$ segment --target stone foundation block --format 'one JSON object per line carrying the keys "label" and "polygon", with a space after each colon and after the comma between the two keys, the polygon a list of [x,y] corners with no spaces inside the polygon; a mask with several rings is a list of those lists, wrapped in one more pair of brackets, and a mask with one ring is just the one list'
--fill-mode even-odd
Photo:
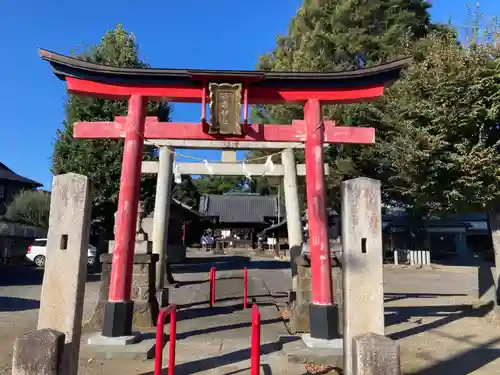
{"label": "stone foundation block", "polygon": [[[310,316],[310,305],[312,301],[312,282],[310,265],[297,265],[297,289],[295,293],[295,301],[292,308],[290,322],[292,329],[297,333],[301,333],[310,332],[310,326],[309,322]],[[338,312],[339,320],[338,329],[340,334],[343,335],[343,304],[342,281],[342,269],[340,264],[335,264],[332,268],[332,274],[334,298],[335,303],[338,307]]]}
{"label": "stone foundation block", "polygon": [[12,370],[12,375],[62,375],[62,362],[65,343],[65,334],[58,331],[50,329],[42,329],[36,331],[27,333],[17,338],[14,343]]}
{"label": "stone foundation block", "polygon": [[[158,254],[135,254],[134,258],[132,282],[131,297],[133,304],[133,315],[132,320],[133,328],[139,330],[142,328],[150,328],[156,326],[156,321],[159,311],[159,305],[156,297],[155,280],[155,276],[156,270],[155,265],[158,260]],[[102,328],[104,320],[104,307],[108,300],[111,270],[112,254],[102,254],[100,258],[102,265],[102,271],[99,295],[99,300],[91,320],[84,325],[85,329],[98,330]]]}

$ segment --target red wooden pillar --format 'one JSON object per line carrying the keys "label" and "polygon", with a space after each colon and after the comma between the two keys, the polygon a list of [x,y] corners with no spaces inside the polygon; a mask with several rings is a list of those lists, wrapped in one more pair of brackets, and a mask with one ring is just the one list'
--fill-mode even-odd
{"label": "red wooden pillar", "polygon": [[138,208],[140,196],[140,188],[141,170],[143,149],[147,98],[137,95],[132,95],[129,100],[128,114],[126,122],[124,147],[118,204],[116,220],[115,242],[113,254],[108,303],[105,305],[104,323],[102,332],[103,336],[114,337],[131,335],[132,329],[133,301],[131,301],[131,289]]}
{"label": "red wooden pillar", "polygon": [[331,339],[340,337],[339,333],[338,308],[333,302],[331,267],[331,261],[327,228],[326,199],[324,177],[324,127],[320,101],[316,99],[311,99],[306,102],[304,109],[304,115],[306,126],[305,158],[306,164],[306,181],[308,216],[309,232],[309,242],[311,262],[312,284],[312,303],[310,307],[310,330],[312,338]]}

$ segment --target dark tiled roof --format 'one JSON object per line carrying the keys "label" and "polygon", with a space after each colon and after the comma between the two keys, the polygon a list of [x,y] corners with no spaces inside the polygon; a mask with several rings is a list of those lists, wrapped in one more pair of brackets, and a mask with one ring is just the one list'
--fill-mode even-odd
{"label": "dark tiled roof", "polygon": [[488,220],[488,214],[485,212],[469,212],[471,213],[467,213],[450,215],[449,214],[448,218],[453,219],[465,221],[484,221]]}
{"label": "dark tiled roof", "polygon": [[[253,194],[228,194],[226,195],[206,195],[201,197],[199,209],[200,213],[205,216],[215,216],[219,218],[219,222],[224,223],[263,223],[267,222],[268,218],[276,218],[278,215],[278,201],[277,196],[264,196]],[[281,208],[280,217],[285,217],[283,206]]]}
{"label": "dark tiled roof", "polygon": [[4,164],[0,162],[0,180],[6,180],[29,185],[36,187],[42,186],[43,185],[35,181],[24,177],[19,175],[14,172]]}
{"label": "dark tiled roof", "polygon": [[[201,216],[198,212],[191,207],[174,198],[171,198],[171,204],[177,206],[195,216]],[[153,218],[154,216],[154,210],[147,215],[148,218]]]}

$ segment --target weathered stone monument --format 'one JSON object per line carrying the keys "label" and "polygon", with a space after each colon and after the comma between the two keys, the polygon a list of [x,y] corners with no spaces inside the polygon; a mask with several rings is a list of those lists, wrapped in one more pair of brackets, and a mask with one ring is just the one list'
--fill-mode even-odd
{"label": "weathered stone monument", "polygon": [[65,335],[58,331],[50,329],[42,329],[27,333],[17,338],[14,343],[12,367],[11,375],[65,375],[69,373],[63,373],[62,362],[65,343]]}
{"label": "weathered stone monument", "polygon": [[42,288],[38,325],[38,329],[52,329],[65,333],[65,344],[63,360],[63,374],[77,374],[81,334],[84,297],[87,268],[87,254],[89,242],[91,205],[90,182],[86,176],[71,173],[54,177],[52,187],[46,262]]}
{"label": "weathered stone monument", "polygon": [[385,336],[371,333],[367,333],[353,338],[353,375],[400,375],[400,351],[399,346],[396,342]]}
{"label": "weathered stone monument", "polygon": [[[380,182],[369,178],[359,178],[342,182],[341,187],[341,198],[342,246],[344,314],[344,374],[353,375],[353,341],[356,336],[367,334],[373,334],[384,335],[384,307],[382,245],[381,200]],[[369,374],[369,372],[360,372],[360,374]]]}

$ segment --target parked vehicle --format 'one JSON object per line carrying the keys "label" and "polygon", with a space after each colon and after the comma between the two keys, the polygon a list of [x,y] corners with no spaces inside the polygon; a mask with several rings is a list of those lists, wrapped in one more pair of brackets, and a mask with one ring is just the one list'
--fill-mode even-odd
{"label": "parked vehicle", "polygon": [[[37,266],[42,268],[45,266],[46,254],[47,239],[35,239],[33,243],[29,247],[26,255],[27,259],[34,263]],[[87,265],[92,268],[96,263],[97,250],[93,245],[89,245],[87,256]]]}

